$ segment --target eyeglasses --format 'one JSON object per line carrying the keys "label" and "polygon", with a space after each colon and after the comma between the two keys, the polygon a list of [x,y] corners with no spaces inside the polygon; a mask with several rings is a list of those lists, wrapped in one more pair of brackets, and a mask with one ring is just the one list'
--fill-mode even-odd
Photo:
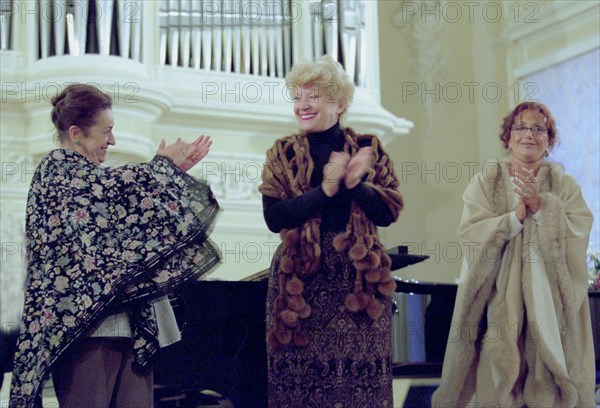
{"label": "eyeglasses", "polygon": [[537,127],[539,126],[532,127],[518,126],[511,129],[521,136],[524,136],[527,132],[529,130],[531,131],[533,135],[538,136],[546,135],[548,130],[542,127]]}

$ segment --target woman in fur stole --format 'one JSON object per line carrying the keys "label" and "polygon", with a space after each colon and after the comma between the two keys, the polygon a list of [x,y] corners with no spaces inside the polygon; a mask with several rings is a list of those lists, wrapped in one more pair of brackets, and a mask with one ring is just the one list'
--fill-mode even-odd
{"label": "woman in fur stole", "polygon": [[273,408],[292,407],[313,408],[344,407],[392,407],[391,332],[391,297],[396,286],[390,272],[391,261],[377,235],[377,226],[387,226],[396,220],[403,205],[392,163],[376,136],[359,134],[350,128],[340,127],[339,121],[351,102],[355,87],[338,63],[326,56],[318,61],[296,65],[285,78],[294,102],[294,114],[300,126],[299,133],[279,139],[268,152],[261,187],[265,219],[270,230],[280,233],[283,242],[275,253],[270,270],[267,304],[267,329],[269,406]]}
{"label": "woman in fur stole", "polygon": [[511,155],[509,160],[489,162],[471,182],[464,193],[464,210],[458,233],[463,244],[465,253],[453,318],[445,356],[441,384],[433,396],[432,407],[593,407],[595,371],[587,288],[586,251],[593,218],[573,177],[565,174],[559,165],[545,160],[557,141],[555,122],[550,111],[540,103],[524,102],[516,107],[504,120],[500,139]]}

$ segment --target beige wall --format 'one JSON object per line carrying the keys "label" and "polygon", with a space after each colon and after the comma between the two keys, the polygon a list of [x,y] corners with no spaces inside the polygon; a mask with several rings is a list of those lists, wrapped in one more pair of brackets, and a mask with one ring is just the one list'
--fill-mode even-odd
{"label": "beige wall", "polygon": [[418,2],[380,1],[379,6],[382,105],[396,115],[407,118],[416,124],[410,134],[392,143],[388,149],[394,159],[405,201],[405,208],[398,222],[382,233],[388,246],[400,244],[408,245],[411,252],[431,255],[429,260],[397,272],[399,276],[421,280],[452,282],[458,275],[462,259],[456,233],[462,210],[462,194],[470,178],[481,166],[482,161],[502,155],[497,136],[501,118],[511,104],[507,99],[509,90],[503,80],[503,49],[497,45],[502,27],[501,21],[496,21],[491,8],[486,15],[475,7],[471,12],[459,2],[446,3],[445,7],[430,1],[427,10]]}
{"label": "beige wall", "polygon": [[[415,126],[409,134],[390,144],[388,149],[395,162],[406,204],[400,220],[382,233],[388,246],[401,244],[408,245],[411,252],[430,255],[431,259],[397,272],[399,276],[427,281],[451,282],[459,275],[461,260],[456,234],[462,211],[462,194],[474,171],[489,159],[505,155],[498,138],[501,120],[515,105],[533,94],[527,84],[518,81],[527,75],[600,47],[600,3],[596,1],[486,1],[480,2],[384,0],[379,2],[379,30],[381,71],[381,101],[384,108],[413,122]],[[535,86],[550,87],[554,84],[544,83]]]}

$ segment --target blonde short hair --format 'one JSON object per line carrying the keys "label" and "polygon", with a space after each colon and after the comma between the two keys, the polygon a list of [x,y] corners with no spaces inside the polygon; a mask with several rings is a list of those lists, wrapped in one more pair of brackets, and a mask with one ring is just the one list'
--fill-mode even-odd
{"label": "blonde short hair", "polygon": [[341,65],[329,55],[324,55],[317,61],[312,61],[295,64],[285,78],[287,89],[293,97],[295,87],[302,87],[307,85],[318,84],[322,86],[323,92],[339,101],[346,102],[341,117],[345,114],[353,99],[355,87]]}

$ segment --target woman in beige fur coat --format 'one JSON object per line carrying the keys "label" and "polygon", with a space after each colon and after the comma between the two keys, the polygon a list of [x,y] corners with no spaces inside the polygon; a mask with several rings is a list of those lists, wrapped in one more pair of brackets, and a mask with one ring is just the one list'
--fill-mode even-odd
{"label": "woman in beige fur coat", "polygon": [[453,318],[445,356],[441,384],[433,396],[432,407],[593,407],[595,364],[587,291],[586,251],[593,218],[573,177],[565,174],[559,165],[544,160],[557,142],[555,123],[550,111],[540,103],[526,102],[517,106],[504,120],[501,139],[511,159],[487,163],[482,172],[476,175],[464,193],[464,210],[458,233],[465,253]]}

